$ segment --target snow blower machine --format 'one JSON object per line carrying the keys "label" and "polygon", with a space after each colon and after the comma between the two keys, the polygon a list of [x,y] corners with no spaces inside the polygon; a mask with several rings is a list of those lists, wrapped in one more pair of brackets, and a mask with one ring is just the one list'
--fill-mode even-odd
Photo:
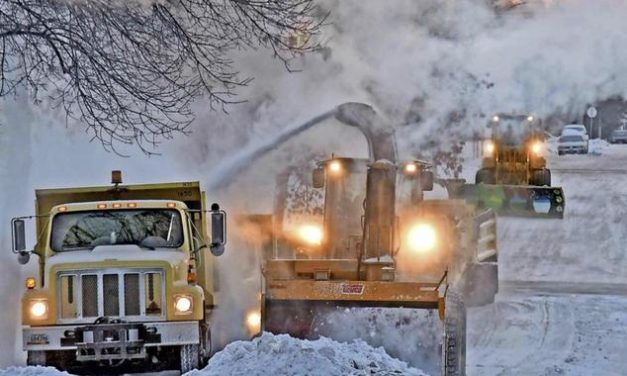
{"label": "snow blower machine", "polygon": [[[264,252],[261,315],[261,330],[276,333],[286,333],[299,338],[317,338],[315,327],[317,318],[334,310],[358,307],[383,307],[432,310],[437,313],[441,321],[437,330],[441,330],[441,357],[436,354],[443,375],[465,375],[466,306],[487,304],[493,301],[498,287],[496,256],[496,222],[494,212],[489,209],[479,210],[461,199],[425,200],[422,193],[433,188],[434,176],[428,164],[414,160],[398,162],[393,129],[368,105],[356,103],[347,103],[338,107],[334,117],[342,123],[358,128],[368,140],[370,156],[366,159],[335,157],[322,161],[314,168],[311,181],[306,181],[302,169],[280,176],[275,202],[274,214],[266,217],[265,235],[267,246]],[[264,221],[257,216],[257,224]]]}
{"label": "snow blower machine", "polygon": [[491,130],[491,138],[483,143],[483,158],[481,168],[477,171],[474,184],[468,184],[462,180],[451,180],[446,183],[451,197],[462,198],[474,203],[479,207],[493,208],[499,215],[563,219],[565,204],[565,199],[562,187],[551,187],[551,173],[543,156],[544,148],[544,134],[539,127],[539,121],[532,115],[497,114],[490,119],[488,126]]}

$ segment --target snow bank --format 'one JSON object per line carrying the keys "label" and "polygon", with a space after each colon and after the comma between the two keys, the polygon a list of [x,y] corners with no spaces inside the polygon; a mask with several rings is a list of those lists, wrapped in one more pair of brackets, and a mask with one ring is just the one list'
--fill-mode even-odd
{"label": "snow bank", "polygon": [[38,366],[36,367],[10,367],[6,369],[0,371],[0,376],[60,376],[64,376],[70,375],[65,372],[61,372],[52,367],[42,367]]}
{"label": "snow bank", "polygon": [[599,155],[603,154],[605,150],[609,145],[610,144],[606,141],[601,139],[591,139],[589,142],[589,153],[595,155]]}
{"label": "snow bank", "polygon": [[374,348],[359,340],[351,343],[340,343],[324,337],[314,341],[296,339],[286,335],[273,335],[265,332],[262,336],[251,341],[238,341],[230,344],[225,349],[214,356],[204,370],[192,371],[186,376],[235,375],[321,375],[327,376],[336,375],[411,375],[422,376],[426,374],[420,370],[410,367],[405,363],[399,360],[391,358],[382,348]]}

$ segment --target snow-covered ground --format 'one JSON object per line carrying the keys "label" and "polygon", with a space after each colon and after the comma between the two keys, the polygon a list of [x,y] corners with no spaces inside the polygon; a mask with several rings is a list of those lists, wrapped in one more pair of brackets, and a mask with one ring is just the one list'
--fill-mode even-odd
{"label": "snow-covered ground", "polygon": [[538,220],[503,218],[499,219],[500,279],[511,281],[553,281],[579,283],[627,283],[627,258],[625,252],[627,233],[624,220],[627,216],[627,149],[621,145],[604,145],[594,147],[601,155],[580,155],[550,156],[549,166],[553,172],[553,185],[563,187],[566,199],[565,220]]}
{"label": "snow-covered ground", "polygon": [[627,346],[627,259],[625,255],[627,236],[624,219],[627,214],[627,147],[594,142],[595,153],[590,155],[549,156],[555,184],[563,187],[566,195],[565,220],[499,219],[499,233],[501,290],[495,304],[470,310],[468,329],[468,375],[624,375],[627,368],[627,360],[624,356]]}

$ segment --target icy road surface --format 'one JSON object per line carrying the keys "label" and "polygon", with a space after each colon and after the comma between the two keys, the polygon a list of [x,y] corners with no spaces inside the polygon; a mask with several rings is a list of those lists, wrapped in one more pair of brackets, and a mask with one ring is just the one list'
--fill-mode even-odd
{"label": "icy road surface", "polygon": [[500,270],[501,288],[496,304],[470,310],[468,337],[468,376],[483,375],[624,375],[627,369],[627,259],[625,255],[627,240],[627,147],[623,145],[602,145],[597,148],[601,155],[573,155],[548,157],[555,184],[563,186],[566,197],[566,212],[564,221],[553,220],[499,219]]}

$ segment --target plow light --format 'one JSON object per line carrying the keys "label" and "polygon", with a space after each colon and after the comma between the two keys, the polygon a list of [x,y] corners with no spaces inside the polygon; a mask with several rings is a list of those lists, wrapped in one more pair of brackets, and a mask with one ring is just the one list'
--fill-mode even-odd
{"label": "plow light", "polygon": [[492,121],[495,122],[499,122],[500,120],[500,119],[498,115],[494,115],[492,118]]}
{"label": "plow light", "polygon": [[426,223],[422,223],[414,226],[408,231],[407,238],[408,247],[413,251],[419,253],[423,253],[432,251],[436,247],[437,243],[437,233],[435,229],[432,225]]}
{"label": "plow light", "polygon": [[531,123],[532,122],[534,121],[534,117],[531,115],[530,114],[527,118],[527,121]]}
{"label": "plow light", "polygon": [[537,142],[532,143],[531,147],[531,151],[536,155],[541,155],[543,147],[543,146],[542,142],[537,141]]}
{"label": "plow light", "polygon": [[46,315],[48,311],[48,305],[46,301],[35,301],[31,303],[30,308],[30,313],[32,318],[36,319],[40,319],[45,318]]}
{"label": "plow light", "polygon": [[319,226],[315,225],[302,225],[298,230],[298,234],[301,240],[305,242],[308,245],[313,246],[317,246],[321,245],[323,236],[323,231]]}

